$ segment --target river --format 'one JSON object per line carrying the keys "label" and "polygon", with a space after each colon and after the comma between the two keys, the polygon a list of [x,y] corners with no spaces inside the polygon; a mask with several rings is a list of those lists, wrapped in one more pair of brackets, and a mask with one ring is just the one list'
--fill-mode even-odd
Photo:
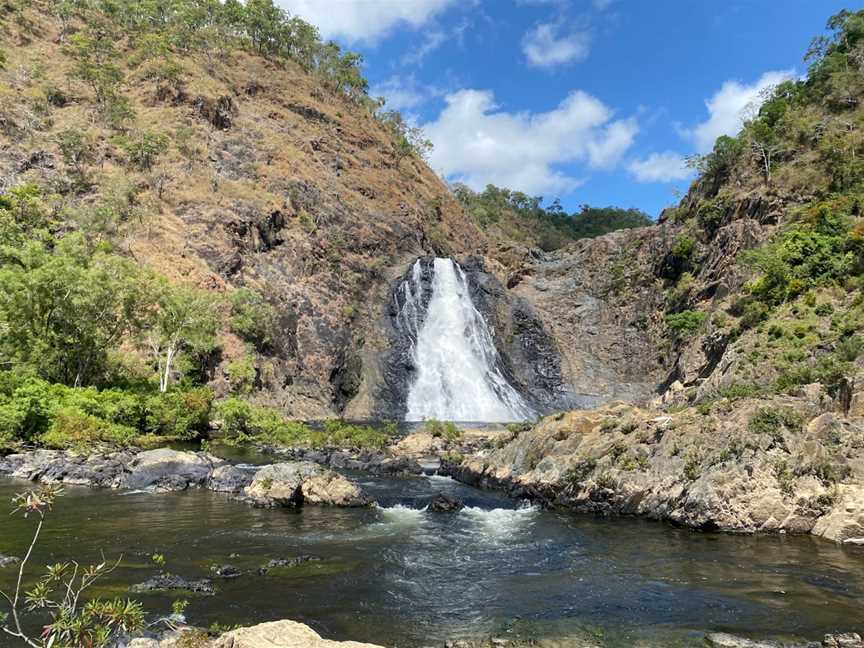
{"label": "river", "polygon": [[[307,623],[327,638],[350,639],[403,647],[442,645],[445,639],[483,636],[524,637],[586,635],[608,646],[655,645],[699,645],[706,629],[763,637],[819,639],[824,632],[862,628],[864,617],[864,552],[805,537],[722,535],[696,532],[637,519],[600,519],[538,509],[437,476],[391,479],[352,474],[381,504],[377,509],[304,508],[300,511],[255,509],[208,491],[157,494],[68,487],[49,518],[32,566],[68,559],[97,562],[101,550],[108,558],[123,556],[122,564],[95,593],[126,596],[129,584],[146,580],[157,571],[149,556],[164,553],[168,570],[188,578],[208,577],[212,565],[229,563],[247,572],[235,580],[217,580],[217,595],[190,597],[186,614],[191,624],[248,624],[285,617]],[[33,520],[2,517],[0,553],[23,555]],[[424,512],[425,501],[439,491],[463,498],[467,507],[457,514]],[[271,559],[304,555],[321,559],[259,575],[256,569]],[[151,613],[167,612],[175,595],[136,595]],[[1,480],[0,501],[5,502],[28,483]],[[9,588],[14,569],[0,569],[0,587]]]}

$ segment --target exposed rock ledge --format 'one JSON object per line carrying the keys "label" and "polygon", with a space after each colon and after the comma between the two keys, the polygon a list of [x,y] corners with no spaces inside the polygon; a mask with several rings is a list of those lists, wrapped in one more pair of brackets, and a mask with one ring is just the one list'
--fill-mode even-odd
{"label": "exposed rock ledge", "polygon": [[262,507],[297,506],[305,503],[352,507],[369,505],[373,502],[358,486],[341,475],[311,462],[285,462],[261,466],[237,466],[204,452],[184,452],[165,448],[140,452],[118,452],[85,456],[60,451],[40,450],[0,457],[0,475],[40,482],[99,487],[162,491],[173,491],[196,487],[225,493],[253,505]]}
{"label": "exposed rock ledge", "polygon": [[639,515],[710,531],[808,533],[845,544],[864,544],[864,419],[823,412],[808,399],[783,397],[767,400],[718,401],[708,406],[667,413],[618,403],[593,411],[575,411],[549,417],[500,448],[481,452],[444,468],[459,480],[483,487],[504,489],[512,495],[584,512]]}
{"label": "exposed rock ledge", "polygon": [[[287,620],[281,620],[230,631],[213,640],[203,639],[194,643],[195,646],[211,648],[383,648],[376,645],[351,641],[341,642],[324,639],[308,626],[298,622]],[[145,638],[133,639],[126,648],[176,648],[182,645],[194,645],[190,642],[182,640],[184,634],[188,634],[194,630],[169,633],[160,640]]]}
{"label": "exposed rock ledge", "polygon": [[[377,645],[350,641],[342,642],[324,639],[312,629],[304,624],[288,620],[281,620],[233,630],[213,639],[192,628],[171,632],[159,639],[143,638],[133,639],[125,648],[177,648],[182,645],[194,645],[203,648],[383,648]],[[864,643],[859,635],[854,633],[831,635],[826,635],[822,641],[795,645],[756,641],[722,633],[714,633],[705,637],[707,645],[717,648],[864,648]],[[445,642],[445,648],[564,648],[598,648],[595,644],[583,638],[572,637],[564,639],[536,640],[515,640],[495,638],[484,640],[462,640]],[[190,634],[197,635],[194,644],[183,637]]]}

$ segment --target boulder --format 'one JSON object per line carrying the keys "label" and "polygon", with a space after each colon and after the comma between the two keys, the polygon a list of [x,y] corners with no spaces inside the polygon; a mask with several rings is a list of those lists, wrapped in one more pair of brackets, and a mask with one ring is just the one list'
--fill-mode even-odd
{"label": "boulder", "polygon": [[427,511],[436,513],[447,512],[455,512],[464,508],[464,504],[460,499],[439,493],[431,499],[427,506]]}
{"label": "boulder", "polygon": [[252,482],[243,492],[254,504],[262,506],[298,506],[305,503],[341,506],[368,506],[372,501],[359,487],[342,476],[311,462],[285,462],[264,466],[257,471]]}
{"label": "boulder", "polygon": [[141,593],[155,591],[181,590],[191,592],[198,594],[211,595],[215,593],[215,589],[209,579],[191,580],[187,580],[179,576],[165,572],[161,572],[148,580],[130,587],[130,591],[136,593]]}
{"label": "boulder", "polygon": [[812,530],[813,534],[827,539],[846,544],[864,544],[864,486],[857,484],[838,484],[837,489],[837,501],[828,513],[818,519]]}
{"label": "boulder", "polygon": [[286,559],[272,559],[258,569],[258,575],[266,575],[272,568],[288,567],[286,568],[295,567],[308,562],[316,562],[322,560],[319,557],[307,555],[303,555],[292,558]]}
{"label": "boulder", "polygon": [[255,468],[246,469],[231,465],[224,465],[216,468],[210,475],[205,486],[210,490],[218,492],[234,493],[238,493],[251,483],[255,473]]}
{"label": "boulder", "polygon": [[211,572],[217,577],[225,579],[231,579],[239,577],[243,575],[242,571],[233,565],[227,564],[225,565],[215,565],[211,567]]}
{"label": "boulder", "polygon": [[15,556],[11,556],[0,554],[0,568],[3,568],[17,564],[20,562],[20,558]]}
{"label": "boulder", "polygon": [[309,627],[301,623],[287,620],[281,620],[233,630],[220,636],[213,644],[213,648],[382,648],[376,645],[351,641],[341,642],[324,639]]}
{"label": "boulder", "polygon": [[139,453],[129,464],[130,473],[123,479],[122,486],[131,489],[183,490],[191,486],[201,486],[206,482],[215,464],[219,460],[202,453],[185,452],[163,448]]}
{"label": "boulder", "polygon": [[706,641],[709,646],[717,648],[782,648],[781,644],[774,642],[755,641],[725,633],[713,633],[706,636]]}
{"label": "boulder", "polygon": [[864,641],[860,635],[856,633],[845,633],[847,634],[825,635],[825,636],[822,642],[822,648],[864,648]]}

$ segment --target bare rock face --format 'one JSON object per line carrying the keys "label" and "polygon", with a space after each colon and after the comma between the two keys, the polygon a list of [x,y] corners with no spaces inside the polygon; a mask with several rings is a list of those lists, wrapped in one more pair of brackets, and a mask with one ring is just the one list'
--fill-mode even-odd
{"label": "bare rock face", "polygon": [[213,648],[382,648],[372,644],[351,641],[343,642],[333,641],[324,639],[317,633],[309,627],[301,623],[287,620],[281,620],[238,629],[227,633],[218,638],[213,644]]}
{"label": "bare rock face", "polygon": [[501,448],[478,453],[457,464],[444,467],[461,480],[482,486],[502,488],[514,495],[584,512],[635,514],[707,530],[806,533],[849,544],[864,544],[864,469],[864,420],[838,418],[818,412],[807,398],[780,397],[762,400],[718,401],[709,410],[690,408],[670,413],[618,403],[597,410],[575,411],[548,417]]}
{"label": "bare rock face", "polygon": [[323,468],[319,465],[311,462],[288,462],[265,466],[257,471],[251,484],[243,490],[244,495],[258,506],[298,506],[305,503],[354,507],[367,506],[372,502],[358,486],[337,473]]}

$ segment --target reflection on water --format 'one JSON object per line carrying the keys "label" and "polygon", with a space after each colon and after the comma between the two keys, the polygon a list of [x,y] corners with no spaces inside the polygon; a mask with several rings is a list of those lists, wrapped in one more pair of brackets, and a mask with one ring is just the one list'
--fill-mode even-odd
{"label": "reflection on water", "polygon": [[[95,561],[103,549],[108,557],[124,554],[124,566],[112,575],[102,591],[112,595],[154,573],[148,555],[164,553],[170,570],[188,578],[208,577],[210,565],[230,563],[249,573],[238,579],[218,582],[217,596],[192,598],[186,616],[198,625],[245,623],[290,617],[310,624],[325,636],[403,646],[442,644],[444,639],[492,634],[531,635],[590,632],[612,646],[674,639],[682,645],[698,645],[702,630],[719,630],[761,636],[818,638],[824,632],[862,628],[864,616],[864,551],[847,549],[806,537],[754,537],[702,534],[651,522],[627,519],[604,520],[545,511],[463,486],[447,478],[381,479],[354,475],[382,503],[379,509],[360,510],[309,508],[298,511],[254,509],[206,491],[171,494],[125,493],[69,488],[50,519],[33,564],[72,558]],[[0,553],[22,554],[32,523],[4,516],[0,530]],[[423,510],[430,496],[439,491],[462,497],[467,507],[457,514],[435,514]],[[309,554],[322,559],[257,575],[257,568],[272,558],[289,558]],[[173,596],[145,595],[141,597],[152,612],[168,611]],[[27,485],[0,480],[0,501]],[[0,569],[0,587],[10,586],[12,572]]]}

